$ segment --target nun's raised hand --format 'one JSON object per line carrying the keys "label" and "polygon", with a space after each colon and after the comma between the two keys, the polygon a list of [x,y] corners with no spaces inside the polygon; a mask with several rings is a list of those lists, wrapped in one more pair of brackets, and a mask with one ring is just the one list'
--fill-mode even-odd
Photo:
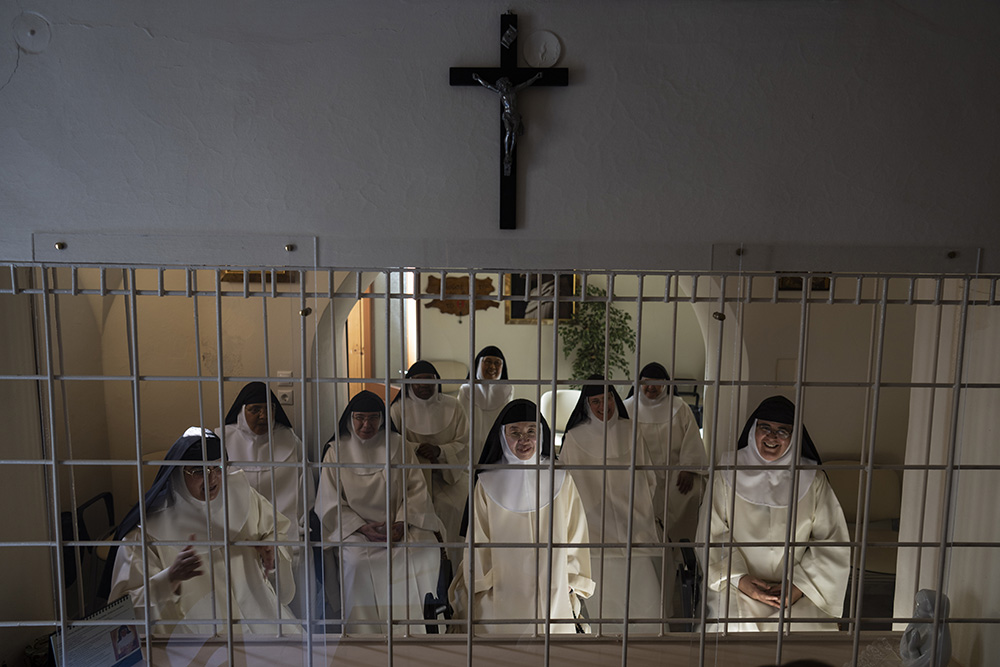
{"label": "nun's raised hand", "polygon": [[[168,570],[168,580],[175,585],[175,591],[181,582],[191,579],[202,574],[201,565],[201,559],[195,551],[193,545],[189,545],[180,551]],[[190,534],[189,540],[194,540],[196,535]]]}

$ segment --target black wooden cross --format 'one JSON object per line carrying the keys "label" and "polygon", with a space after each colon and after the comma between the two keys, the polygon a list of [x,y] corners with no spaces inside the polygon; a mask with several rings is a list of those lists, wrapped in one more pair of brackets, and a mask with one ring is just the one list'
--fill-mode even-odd
{"label": "black wooden cross", "polygon": [[531,86],[568,86],[568,68],[523,68],[517,66],[517,14],[506,13],[500,16],[501,67],[450,67],[450,86],[484,86],[501,97],[500,188],[500,229],[512,229],[516,228],[516,138],[522,128],[519,115],[516,110],[516,96],[519,91]]}

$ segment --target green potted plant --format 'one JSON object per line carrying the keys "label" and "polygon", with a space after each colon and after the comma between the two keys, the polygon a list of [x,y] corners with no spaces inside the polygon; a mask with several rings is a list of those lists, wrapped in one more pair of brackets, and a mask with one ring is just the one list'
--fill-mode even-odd
{"label": "green potted plant", "polygon": [[[605,341],[608,349],[608,360],[607,379],[613,379],[613,369],[618,368],[629,378],[630,358],[625,355],[626,348],[634,354],[636,345],[635,332],[631,324],[631,315],[604,301],[584,301],[577,306],[573,319],[559,323],[558,330],[563,342],[563,351],[566,358],[574,355],[572,365],[573,378],[584,379],[593,374],[605,374]],[[587,285],[587,295],[591,297],[606,297],[606,291],[598,286]],[[608,324],[606,341],[605,336],[606,320]]]}

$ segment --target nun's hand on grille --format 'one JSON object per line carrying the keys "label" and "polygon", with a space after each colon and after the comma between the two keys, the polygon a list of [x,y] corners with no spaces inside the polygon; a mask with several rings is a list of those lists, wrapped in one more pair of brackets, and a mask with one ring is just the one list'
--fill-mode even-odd
{"label": "nun's hand on grille", "polygon": [[[181,582],[191,579],[202,574],[201,565],[201,559],[195,551],[193,545],[189,545],[180,551],[168,570],[168,578],[170,582],[174,584],[175,591],[178,589]],[[194,540],[196,535],[190,534],[189,540]]]}

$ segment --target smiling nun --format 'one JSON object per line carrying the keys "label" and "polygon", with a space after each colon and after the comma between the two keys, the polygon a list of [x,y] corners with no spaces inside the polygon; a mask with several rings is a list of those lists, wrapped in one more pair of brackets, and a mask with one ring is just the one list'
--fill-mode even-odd
{"label": "smiling nun", "polygon": [[[797,483],[789,467],[797,450],[794,435],[795,405],[782,395],[765,399],[748,418],[738,442],[735,460],[740,469],[733,476],[733,470],[720,470],[715,476],[711,510],[711,542],[735,541],[737,546],[712,548],[709,553],[708,579],[710,616],[720,616],[729,595],[728,616],[749,620],[727,624],[730,631],[775,631],[781,607],[785,606],[785,619],[816,619],[816,622],[791,623],[791,630],[835,630],[842,613],[850,566],[850,548],[846,546],[823,546],[822,542],[846,542],[850,539],[843,511],[824,473],[816,468],[799,470]],[[793,492],[796,506],[788,584],[783,595],[784,546]],[[801,466],[817,465],[822,462],[805,425],[801,426]],[[699,536],[704,535],[706,510],[703,506]],[[783,546],[752,546],[754,542],[778,543]]]}
{"label": "smiling nun", "polygon": [[[588,527],[581,499],[571,475],[557,467],[554,472],[546,468],[550,458],[551,434],[545,419],[539,419],[535,403],[520,398],[506,405],[500,412],[486,440],[479,464],[504,464],[500,468],[478,471],[473,497],[472,522],[476,546],[472,578],[474,582],[472,609],[468,614],[468,558],[464,559],[449,594],[457,618],[471,618],[475,621],[544,618],[551,613],[551,633],[573,633],[583,630],[580,618],[581,600],[590,596],[594,588],[588,547],[566,546],[552,549],[551,586],[546,547],[551,525],[553,543],[574,544],[589,542]],[[527,622],[514,624],[484,624],[473,627],[477,634],[519,634],[544,633],[544,624]],[[541,547],[492,547],[489,543],[525,543]]]}

